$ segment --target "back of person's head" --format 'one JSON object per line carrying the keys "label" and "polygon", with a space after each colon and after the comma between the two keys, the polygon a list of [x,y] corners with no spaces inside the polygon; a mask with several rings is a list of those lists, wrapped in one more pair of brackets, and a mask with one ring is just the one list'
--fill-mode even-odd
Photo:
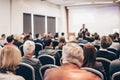
{"label": "back of person's head", "polygon": [[59,40],[59,42],[65,43],[66,42],[64,37],[60,37]]}
{"label": "back of person's head", "polygon": [[116,38],[119,38],[119,33],[115,32],[114,34]]}
{"label": "back of person's head", "polygon": [[59,37],[59,33],[55,33],[54,38],[58,38]]}
{"label": "back of person's head", "polygon": [[20,41],[18,40],[20,40],[20,36],[16,34],[13,35],[14,40]]}
{"label": "back of person's head", "polygon": [[99,35],[95,35],[95,40],[99,40],[100,39]]}
{"label": "back of person's head", "polygon": [[34,53],[35,47],[35,43],[32,41],[29,40],[25,41],[25,43],[23,45],[24,56],[25,55],[29,54],[33,55]]}
{"label": "back of person's head", "polygon": [[20,51],[17,47],[13,46],[10,46],[6,45],[8,46],[4,46],[1,52],[0,57],[0,70],[5,73],[7,72],[5,71],[14,71],[21,61],[21,55]]}
{"label": "back of person's head", "polygon": [[86,43],[83,48],[84,54],[84,59],[83,66],[86,67],[94,67],[96,60],[96,50],[93,44],[91,43]]}
{"label": "back of person's head", "polygon": [[51,46],[52,42],[52,40],[50,39],[45,39],[44,44],[46,46]]}
{"label": "back of person's head", "polygon": [[108,48],[112,43],[112,39],[108,36],[102,36],[101,41],[100,39],[101,43],[101,47],[104,49]]}
{"label": "back of person's head", "polygon": [[14,40],[13,35],[11,35],[7,37],[7,42],[9,43],[13,41]]}
{"label": "back of person's head", "polygon": [[39,34],[35,34],[35,37],[38,38],[39,38]]}
{"label": "back of person's head", "polygon": [[63,60],[63,64],[66,63],[71,63],[75,64],[79,67],[81,67],[83,63],[84,56],[83,55],[83,50],[82,49],[78,44],[74,43],[67,43],[64,47],[63,45],[62,56]]}
{"label": "back of person's head", "polygon": [[69,38],[69,42],[71,42],[76,43],[77,41],[75,36],[74,35],[70,35]]}
{"label": "back of person's head", "polygon": [[64,36],[64,32],[62,32],[61,35]]}
{"label": "back of person's head", "polygon": [[0,36],[5,38],[6,36],[7,35],[3,34]]}
{"label": "back of person's head", "polygon": [[90,32],[86,32],[86,36],[90,36]]}

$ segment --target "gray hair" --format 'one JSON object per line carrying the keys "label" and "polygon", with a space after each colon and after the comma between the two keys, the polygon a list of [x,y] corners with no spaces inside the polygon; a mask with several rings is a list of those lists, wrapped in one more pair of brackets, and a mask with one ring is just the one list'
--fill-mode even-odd
{"label": "gray hair", "polygon": [[80,67],[81,67],[81,66],[83,63],[84,56],[83,55],[83,50],[78,44],[74,43],[68,43],[64,46],[63,47],[63,53],[62,51],[63,55],[62,53],[63,63],[68,62],[75,64]]}
{"label": "gray hair", "polygon": [[24,54],[33,54],[33,52],[35,49],[35,43],[32,41],[28,40],[24,42],[26,43],[23,44],[23,48]]}

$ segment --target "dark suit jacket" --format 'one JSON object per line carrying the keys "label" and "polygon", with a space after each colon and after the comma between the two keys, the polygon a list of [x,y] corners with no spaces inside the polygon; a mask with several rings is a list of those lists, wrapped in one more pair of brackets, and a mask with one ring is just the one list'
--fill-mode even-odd
{"label": "dark suit jacket", "polygon": [[39,69],[41,66],[41,62],[40,64],[39,60],[31,58],[30,58],[23,56],[22,61],[23,62],[28,64],[32,66],[33,66],[33,67],[35,70],[35,79],[38,80],[42,80],[40,76]]}
{"label": "dark suit jacket", "polygon": [[97,57],[101,57],[111,60],[111,61],[117,59],[117,55],[114,53],[110,51],[104,50],[98,50],[97,53]]}
{"label": "dark suit jacket", "polygon": [[35,43],[41,43],[43,46],[43,41],[39,39],[34,40]]}

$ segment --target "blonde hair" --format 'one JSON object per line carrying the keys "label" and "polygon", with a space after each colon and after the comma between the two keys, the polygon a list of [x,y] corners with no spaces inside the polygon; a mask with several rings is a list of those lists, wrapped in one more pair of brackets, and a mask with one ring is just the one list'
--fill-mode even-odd
{"label": "blonde hair", "polygon": [[26,43],[23,44],[23,50],[25,55],[28,54],[33,54],[33,53],[35,49],[35,43],[32,41],[28,40],[24,42]]}
{"label": "blonde hair", "polygon": [[63,53],[62,51],[63,55],[62,53],[63,63],[68,62],[75,64],[80,67],[81,67],[81,66],[83,62],[84,57],[83,56],[83,50],[82,49],[78,44],[74,43],[68,43],[64,46],[63,47]]}
{"label": "blonde hair", "polygon": [[18,65],[21,61],[21,54],[19,49],[15,46],[11,46],[7,45],[8,46],[4,46],[1,52],[0,57],[0,70],[10,71],[14,71]]}

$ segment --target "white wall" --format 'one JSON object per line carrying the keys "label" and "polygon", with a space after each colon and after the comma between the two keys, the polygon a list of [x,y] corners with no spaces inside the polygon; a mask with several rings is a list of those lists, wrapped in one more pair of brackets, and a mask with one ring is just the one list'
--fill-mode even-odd
{"label": "white wall", "polygon": [[57,17],[57,19],[60,18],[60,7],[49,3],[43,2],[45,1],[41,2],[40,0],[11,0],[13,1],[12,8],[12,33],[22,33],[23,31],[23,13],[29,13],[42,15],[51,16]]}
{"label": "white wall", "polygon": [[[48,16],[52,16],[57,18],[57,26],[57,30],[55,31],[60,32],[58,31],[62,32],[61,31],[60,29],[62,28],[58,28],[59,27],[63,26],[62,23],[63,23],[61,17],[62,13],[61,15],[61,7],[59,6],[57,6],[53,4],[47,3],[43,1],[43,2],[39,0],[0,0],[0,34],[4,33],[9,35],[10,34],[21,34],[23,31],[23,13],[31,13],[32,15],[35,14]],[[11,3],[10,5],[10,1],[12,1]],[[60,24],[62,25],[59,25]]]}
{"label": "white wall", "polygon": [[6,34],[10,33],[10,29],[11,31],[10,26],[10,1],[8,0],[0,0],[0,34],[5,33]]}
{"label": "white wall", "polygon": [[83,23],[87,25],[86,26],[91,33],[97,32],[101,35],[106,35],[112,33],[113,33],[113,29],[119,29],[120,31],[120,13],[119,6],[109,5],[101,5],[97,6],[85,6],[73,7],[69,7],[70,15],[69,13],[70,17],[69,15],[70,20],[69,25],[70,25],[69,27],[69,31],[71,32],[75,32],[76,34],[77,35],[80,30],[81,27],[82,29],[82,25]]}

